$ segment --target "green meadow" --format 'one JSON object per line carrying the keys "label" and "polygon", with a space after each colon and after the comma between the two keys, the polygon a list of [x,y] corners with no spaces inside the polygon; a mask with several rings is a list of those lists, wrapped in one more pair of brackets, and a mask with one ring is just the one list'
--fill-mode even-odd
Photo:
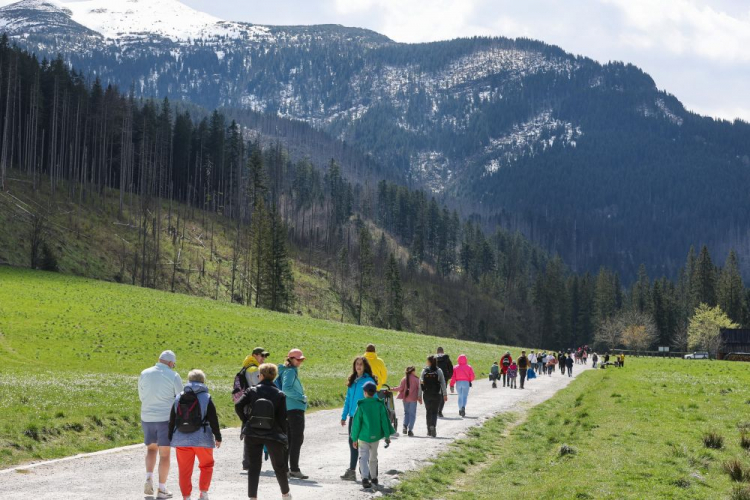
{"label": "green meadow", "polygon": [[625,369],[610,368],[583,373],[568,387],[546,402],[529,410],[527,415],[504,415],[473,431],[432,465],[409,475],[398,489],[397,498],[489,499],[501,492],[503,497],[519,499],[700,499],[713,498],[748,499],[750,475],[750,366],[743,363],[651,359],[628,357]]}
{"label": "green meadow", "polygon": [[263,346],[271,352],[270,362],[282,362],[289,348],[300,347],[308,358],[301,375],[313,409],[341,406],[352,357],[362,353],[366,344],[373,342],[390,370],[389,382],[397,385],[407,364],[419,365],[440,344],[455,358],[459,352],[466,353],[479,372],[486,372],[504,347],[357,326],[269,312],[240,305],[57,274],[32,271],[0,266],[0,352],[2,372],[0,379],[0,467],[135,443],[141,440],[137,381],[140,371],[155,363],[161,350],[173,349],[178,355],[177,369],[184,381],[191,367],[205,370],[224,426],[238,426],[230,398],[231,383],[245,356],[256,346]]}

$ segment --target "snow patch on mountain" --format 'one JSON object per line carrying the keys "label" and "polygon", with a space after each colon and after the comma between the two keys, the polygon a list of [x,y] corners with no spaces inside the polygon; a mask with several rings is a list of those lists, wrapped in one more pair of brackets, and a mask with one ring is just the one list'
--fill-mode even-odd
{"label": "snow patch on mountain", "polygon": [[523,156],[536,154],[552,147],[556,144],[573,147],[577,147],[577,139],[583,135],[581,128],[571,123],[554,118],[551,110],[545,110],[524,123],[515,125],[510,133],[501,137],[491,139],[489,144],[485,149],[485,155],[491,157],[484,167],[485,175],[491,175],[504,166],[513,163]]}
{"label": "snow patch on mountain", "polygon": [[435,151],[423,151],[415,155],[410,162],[411,175],[434,194],[440,194],[444,192],[448,183],[452,180],[454,174],[450,167],[450,162],[441,152]]}

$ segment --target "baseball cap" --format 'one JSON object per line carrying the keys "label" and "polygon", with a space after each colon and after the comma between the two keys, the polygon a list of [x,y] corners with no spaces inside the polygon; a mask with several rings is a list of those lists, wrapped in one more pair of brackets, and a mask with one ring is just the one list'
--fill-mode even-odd
{"label": "baseball cap", "polygon": [[363,386],[363,391],[365,392],[372,393],[376,392],[377,388],[377,386],[374,382],[370,381],[367,381]]}
{"label": "baseball cap", "polygon": [[296,348],[291,350],[290,350],[287,356],[289,358],[293,358],[301,361],[306,359],[301,350]]}
{"label": "baseball cap", "polygon": [[165,361],[175,363],[176,361],[176,356],[174,352],[170,350],[165,350],[160,354],[159,359]]}
{"label": "baseball cap", "polygon": [[261,347],[256,347],[252,352],[253,355],[256,355],[261,354],[266,357],[270,355],[270,353],[263,348]]}

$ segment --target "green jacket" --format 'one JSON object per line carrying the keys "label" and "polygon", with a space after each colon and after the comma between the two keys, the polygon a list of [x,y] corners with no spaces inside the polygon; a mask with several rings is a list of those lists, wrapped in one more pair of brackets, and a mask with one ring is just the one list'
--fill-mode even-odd
{"label": "green jacket", "polygon": [[351,433],[351,439],[354,441],[362,441],[370,443],[378,441],[384,438],[388,439],[393,434],[396,432],[391,423],[384,402],[376,397],[368,398],[366,397],[358,402],[357,410],[353,418]]}

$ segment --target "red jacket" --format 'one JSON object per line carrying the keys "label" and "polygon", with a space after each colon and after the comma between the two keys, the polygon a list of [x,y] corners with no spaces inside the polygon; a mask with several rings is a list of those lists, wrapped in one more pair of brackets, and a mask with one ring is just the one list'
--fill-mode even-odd
{"label": "red jacket", "polygon": [[[501,357],[500,362],[499,364],[501,368],[501,373],[506,374],[510,365],[512,364],[513,360],[511,355],[510,354],[506,354]],[[506,357],[508,360],[508,364],[504,365],[503,361]]]}

